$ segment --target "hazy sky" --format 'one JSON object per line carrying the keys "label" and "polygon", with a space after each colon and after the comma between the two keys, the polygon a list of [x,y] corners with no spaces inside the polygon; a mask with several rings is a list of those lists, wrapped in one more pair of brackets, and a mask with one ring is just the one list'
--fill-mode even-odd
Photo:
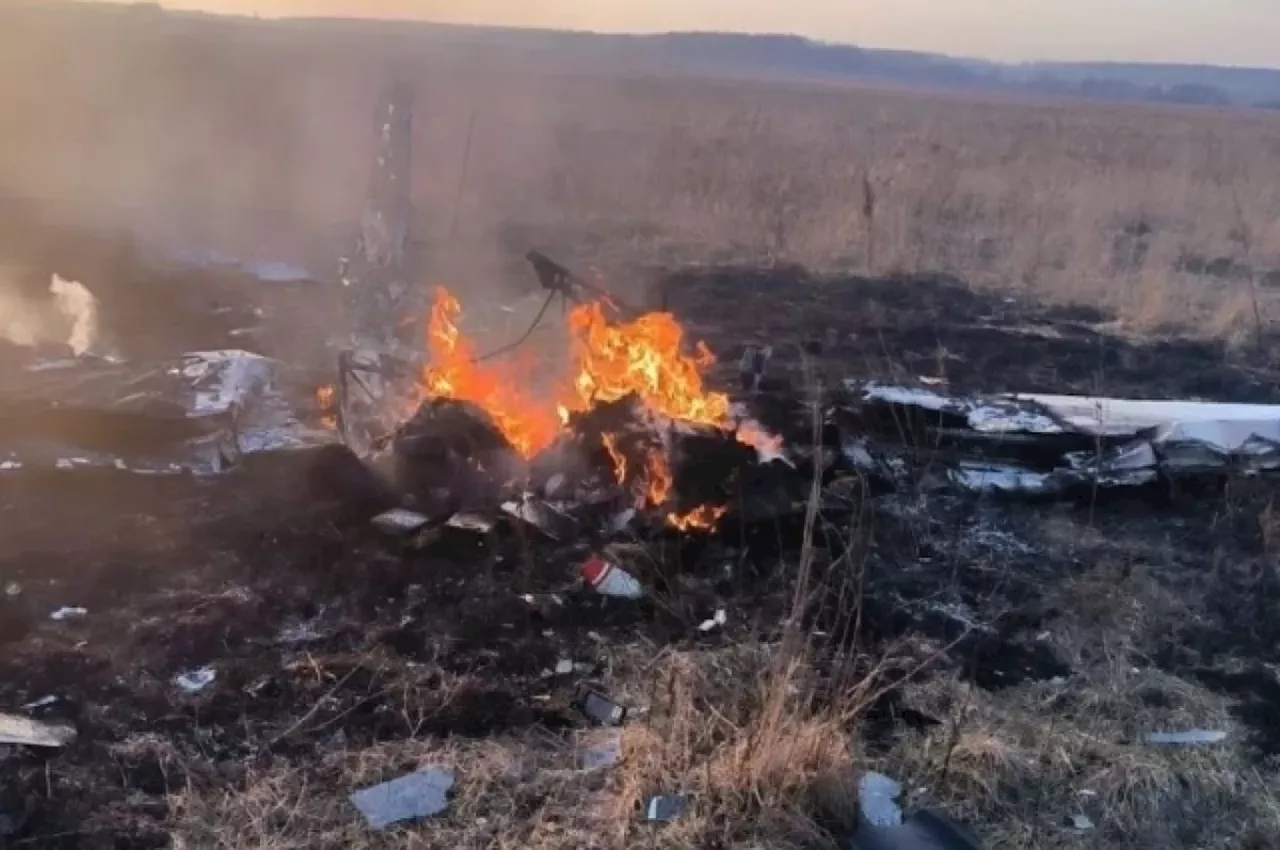
{"label": "hazy sky", "polygon": [[796,33],[822,39],[873,46],[910,48],[997,59],[1105,59],[1280,66],[1280,0],[161,0],[164,6],[272,16],[291,15],[339,15],[576,28],[604,31],[729,30]]}

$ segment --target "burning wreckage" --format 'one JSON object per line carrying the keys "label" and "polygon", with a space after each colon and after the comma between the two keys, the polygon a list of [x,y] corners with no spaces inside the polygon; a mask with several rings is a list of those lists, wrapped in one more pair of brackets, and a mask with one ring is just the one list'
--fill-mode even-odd
{"label": "burning wreckage", "polygon": [[[489,528],[500,511],[555,538],[595,538],[645,526],[687,533],[803,512],[814,484],[860,476],[885,489],[920,484],[1022,498],[1062,498],[1267,472],[1280,466],[1280,407],[1038,395],[952,396],[938,386],[891,385],[852,377],[836,386],[765,390],[761,377],[782,358],[754,348],[740,353],[741,398],[711,388],[713,355],[666,310],[642,310],[535,251],[527,255],[546,297],[529,330],[495,351],[482,352],[465,327],[462,303],[444,287],[430,292],[410,285],[412,93],[397,85],[381,100],[374,117],[377,154],[356,251],[339,266],[350,324],[333,379],[320,388],[287,364],[247,350],[190,351],[161,362],[133,363],[83,350],[75,358],[42,359],[31,352],[5,370],[8,405],[0,418],[0,471],[106,468],[129,474],[234,475],[248,456],[317,449],[324,466],[358,475],[380,524],[410,532],[447,523]],[[568,350],[532,357],[527,341],[558,298]],[[351,485],[350,475],[325,478],[342,489]]]}

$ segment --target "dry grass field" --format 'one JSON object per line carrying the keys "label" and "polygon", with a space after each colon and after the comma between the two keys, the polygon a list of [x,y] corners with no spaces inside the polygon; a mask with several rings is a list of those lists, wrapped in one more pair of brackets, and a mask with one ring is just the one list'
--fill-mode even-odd
{"label": "dry grass field", "polygon": [[696,79],[549,57],[517,59],[492,50],[470,52],[285,26],[268,29],[203,22],[162,25],[153,21],[124,28],[109,40],[86,34],[67,48],[58,35],[6,32],[1,60],[0,184],[8,194],[55,205],[60,214],[187,239],[294,248],[305,233],[312,254],[333,253],[357,216],[367,171],[370,102],[389,73],[399,73],[418,90],[416,195],[420,203],[422,239],[473,259],[521,252],[531,242],[553,246],[575,260],[647,264],[776,259],[821,269],[948,272],[976,286],[1105,306],[1144,330],[1171,324],[1201,333],[1234,335],[1252,323],[1255,288],[1280,289],[1280,197],[1269,178],[1280,162],[1280,117],[1262,112],[1031,102],[825,84]]}
{"label": "dry grass field", "polygon": [[[430,44],[335,35],[298,25],[263,28],[141,18],[116,34],[0,30],[0,196],[47,219],[183,243],[303,258],[322,268],[349,246],[366,187],[372,99],[392,72],[417,89],[415,194],[425,275],[481,292],[530,246],[622,278],[699,263],[799,264],[811,270],[876,275],[946,272],[985,297],[1098,307],[1115,319],[1108,331],[1119,337],[1204,336],[1256,358],[1280,299],[1280,114],[1041,102],[796,81],[717,80],[495,53],[441,56]],[[836,681],[822,647],[799,632],[813,588],[795,590],[791,618],[762,616],[713,648],[616,639],[591,649],[621,700],[639,708],[623,739],[626,759],[615,771],[577,771],[573,744],[532,724],[502,726],[486,737],[429,735],[455,696],[465,697],[474,673],[370,650],[361,657],[300,657],[293,691],[329,708],[355,672],[368,690],[347,704],[360,717],[374,697],[388,705],[376,723],[411,731],[395,740],[349,742],[342,732],[347,708],[323,724],[303,715],[294,730],[254,725],[254,735],[306,733],[299,746],[235,766],[205,756],[226,741],[177,746],[159,730],[104,744],[124,777],[164,802],[163,833],[138,836],[186,850],[354,847],[837,849],[846,836],[855,771],[870,764],[904,779],[912,802],[938,806],[974,824],[992,850],[1280,847],[1276,764],[1240,747],[1156,751],[1136,739],[1155,727],[1235,728],[1229,698],[1152,660],[1222,611],[1215,604],[1249,572],[1234,549],[1213,540],[1228,523],[1246,523],[1264,539],[1250,563],[1275,564],[1272,513],[1247,500],[1181,532],[1199,548],[1152,522],[1145,537],[1080,525],[1048,511],[1025,531],[1073,571],[1065,581],[1037,588],[1057,651],[1075,670],[1069,687],[1052,678],[993,691],[954,672],[905,689],[911,707],[944,722],[912,729],[883,714],[883,690],[945,651],[939,643],[904,641],[876,660],[852,656]],[[430,761],[465,767],[447,823],[373,835],[344,808],[345,792]],[[633,810],[646,794],[678,787],[699,801],[690,816],[662,829],[636,829]],[[986,576],[1011,568],[958,531],[933,528],[966,566]],[[111,846],[108,834],[129,825],[87,822],[60,846]],[[119,662],[146,674],[145,627]],[[866,751],[851,730],[876,722],[889,725]],[[1087,810],[1100,829],[1066,830],[1062,818]],[[362,550],[335,559],[354,572],[379,559]],[[862,569],[853,544],[847,552],[818,555]],[[181,608],[199,626],[211,602]],[[1188,566],[1171,586],[1166,565]],[[0,247],[14,252],[14,232],[0,235]],[[215,607],[246,604],[228,594]]]}

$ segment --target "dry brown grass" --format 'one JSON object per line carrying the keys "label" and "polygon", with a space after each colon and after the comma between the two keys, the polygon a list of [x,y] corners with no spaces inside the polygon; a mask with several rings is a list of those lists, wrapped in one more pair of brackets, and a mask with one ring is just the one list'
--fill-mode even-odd
{"label": "dry brown grass", "polygon": [[[718,652],[673,652],[656,659],[638,647],[620,651],[613,660],[622,696],[631,700],[636,719],[622,731],[623,759],[616,767],[583,770],[580,751],[604,730],[581,731],[571,744],[546,732],[462,741],[410,740],[353,752],[337,744],[308,758],[244,776],[235,789],[177,793],[173,799],[175,843],[186,848],[460,847],[561,848],[646,846],[813,847],[831,843],[812,818],[823,812],[820,793],[841,783],[848,789],[855,765],[851,734],[838,712],[810,710],[803,687],[748,686],[773,656],[773,647],[745,645]],[[446,816],[379,836],[371,834],[344,798],[348,792],[432,763],[455,769],[458,782]],[[692,801],[687,815],[666,826],[639,823],[638,815],[650,794],[686,792]],[[802,680],[803,670],[795,668],[788,679]]]}
{"label": "dry brown grass", "polygon": [[[468,128],[474,116],[474,135],[455,239],[475,279],[490,274],[478,261],[515,252],[533,242],[561,249],[576,260],[614,264],[782,258],[819,268],[949,271],[978,285],[1112,307],[1147,330],[1169,324],[1236,338],[1254,319],[1251,281],[1217,282],[1179,271],[1182,257],[1226,258],[1263,272],[1280,267],[1280,202],[1266,177],[1280,168],[1280,116],[1265,113],[1021,101],[805,83],[722,81],[533,63],[482,51],[465,60],[438,59],[429,48],[353,38],[341,42],[287,29],[270,34],[196,27],[177,34],[141,27],[48,59],[48,45],[33,37],[0,39],[0,113],[7,131],[0,143],[0,187],[87,219],[265,250],[289,250],[305,242],[322,259],[340,248],[331,240],[355,222],[366,177],[370,102],[385,74],[398,68],[419,90],[416,192],[422,214],[421,236],[438,249],[452,228]],[[54,115],[45,103],[67,103]],[[39,92],[22,81],[41,78]]]}

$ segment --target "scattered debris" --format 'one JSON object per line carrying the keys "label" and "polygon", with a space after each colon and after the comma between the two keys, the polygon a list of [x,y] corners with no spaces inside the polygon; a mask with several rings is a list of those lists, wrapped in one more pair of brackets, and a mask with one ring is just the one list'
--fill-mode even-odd
{"label": "scattered debris", "polygon": [[50,706],[59,702],[60,697],[53,695],[48,695],[34,701],[23,705],[23,709],[29,711]]}
{"label": "scattered debris", "polygon": [[62,607],[51,613],[50,619],[61,622],[70,619],[87,616],[88,610],[82,607]]}
{"label": "scattered debris", "polygon": [[723,609],[717,609],[713,617],[703,621],[698,627],[699,632],[708,633],[719,627],[723,627],[727,621],[727,612]]}
{"label": "scattered debris", "polygon": [[658,795],[650,798],[645,807],[645,820],[649,822],[665,823],[673,820],[684,814],[688,806],[688,799],[683,795]]}
{"label": "scattered debris", "polygon": [[1196,729],[1178,732],[1161,732],[1148,734],[1145,739],[1148,744],[1159,745],[1204,745],[1220,743],[1227,738],[1227,732],[1219,730],[1211,730]]}
{"label": "scattered debris", "polygon": [[574,707],[587,718],[602,726],[621,726],[625,721],[627,709],[600,692],[590,689],[583,689],[574,702]]}
{"label": "scattered debris", "polygon": [[415,533],[427,525],[430,521],[428,517],[413,511],[402,508],[395,508],[377,515],[371,520],[372,524],[380,530],[393,535],[407,535]]}
{"label": "scattered debris", "polygon": [[620,729],[609,728],[601,730],[589,730],[593,734],[586,735],[580,753],[579,763],[582,769],[591,770],[611,766],[619,762],[622,757],[622,734]]}
{"label": "scattered debris", "polygon": [[975,837],[966,830],[944,816],[928,810],[922,810],[910,816],[898,826],[880,827],[865,824],[859,828],[853,843],[853,850],[980,850],[981,846]]}
{"label": "scattered debris", "polygon": [[858,801],[861,817],[865,823],[878,827],[889,827],[900,826],[903,822],[903,812],[896,802],[902,791],[901,785],[886,775],[875,772],[866,772],[860,779],[858,785]]}
{"label": "scattered debris", "polygon": [[21,595],[22,591],[22,587],[21,584],[15,581],[6,583],[4,591],[6,597],[11,598],[15,598]]}
{"label": "scattered debris", "polygon": [[1090,818],[1082,814],[1075,814],[1067,817],[1067,825],[1074,830],[1082,832],[1088,831],[1094,829],[1094,824]]}
{"label": "scattered debris", "polygon": [[501,509],[509,515],[536,528],[552,540],[563,540],[572,536],[577,531],[577,523],[568,515],[554,508],[547,502],[538,499],[526,493],[519,502],[509,501],[502,504]]}
{"label": "scattered debris", "polygon": [[390,781],[351,793],[349,798],[373,829],[381,830],[398,822],[433,816],[444,811],[448,803],[448,794],[455,782],[454,771],[437,766],[430,766]]}
{"label": "scattered debris", "polygon": [[568,675],[573,673],[575,666],[573,661],[568,659],[561,659],[557,664],[554,672],[557,675]]}
{"label": "scattered debris", "polygon": [[636,579],[620,567],[598,555],[593,555],[581,566],[581,574],[587,585],[601,595],[635,599],[645,596],[643,587]]}
{"label": "scattered debris", "polygon": [[52,748],[60,748],[72,742],[76,737],[76,730],[68,726],[47,724],[24,717],[0,712],[0,744],[8,744]]}
{"label": "scattered debris", "polygon": [[494,523],[491,519],[476,513],[456,513],[447,520],[446,525],[453,528],[481,533],[488,533],[493,529]]}
{"label": "scattered debris", "polygon": [[183,673],[175,677],[173,681],[175,685],[188,694],[196,694],[216,680],[216,670],[210,666],[199,669]]}

